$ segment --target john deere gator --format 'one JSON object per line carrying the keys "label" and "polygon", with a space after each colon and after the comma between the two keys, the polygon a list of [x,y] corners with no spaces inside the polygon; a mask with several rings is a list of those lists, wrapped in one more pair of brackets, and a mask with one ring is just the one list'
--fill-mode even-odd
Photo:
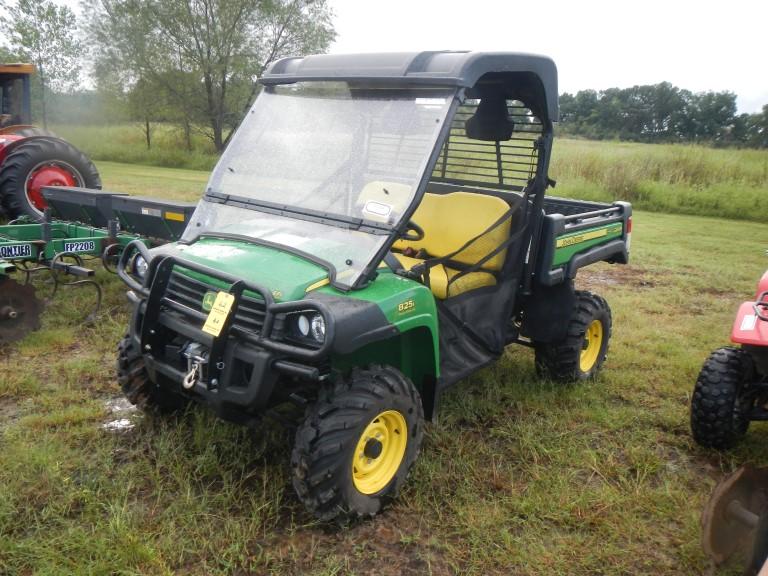
{"label": "john deere gator", "polygon": [[420,451],[426,420],[436,417],[444,390],[497,359],[511,343],[534,347],[538,373],[556,381],[593,378],[604,362],[611,332],[611,312],[603,297],[573,288],[578,269],[600,261],[627,263],[630,248],[631,208],[627,203],[600,204],[544,196],[555,183],[548,176],[558,104],[556,67],[550,58],[519,53],[421,52],[354,55],[323,55],[277,60],[259,80],[263,88],[220,160],[180,241],[149,250],[139,241],[125,248],[118,269],[128,287],[134,313],[118,354],[119,381],[128,399],[144,409],[165,414],[197,401],[227,420],[248,424],[284,402],[306,407],[292,453],[293,484],[300,500],[320,519],[372,516],[399,490]]}

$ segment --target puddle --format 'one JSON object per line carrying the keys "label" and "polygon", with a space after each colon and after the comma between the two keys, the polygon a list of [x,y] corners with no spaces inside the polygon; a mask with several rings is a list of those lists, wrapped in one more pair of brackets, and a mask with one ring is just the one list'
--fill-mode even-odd
{"label": "puddle", "polygon": [[125,397],[118,397],[106,401],[104,405],[109,414],[118,418],[106,422],[102,425],[102,429],[110,431],[126,431],[135,427],[135,424],[131,417],[137,410],[136,406],[132,405]]}
{"label": "puddle", "polygon": [[135,423],[130,419],[126,418],[115,420],[107,422],[102,425],[102,428],[109,431],[126,431],[131,429],[135,427]]}

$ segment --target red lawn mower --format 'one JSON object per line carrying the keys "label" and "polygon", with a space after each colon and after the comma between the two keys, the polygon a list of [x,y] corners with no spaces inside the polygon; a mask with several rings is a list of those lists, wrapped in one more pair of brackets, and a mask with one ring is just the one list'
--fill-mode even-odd
{"label": "red lawn mower", "polygon": [[741,347],[723,347],[713,352],[705,362],[696,382],[691,405],[691,426],[694,439],[702,446],[720,449],[732,448],[745,435],[751,421],[768,421],[768,323],[768,270],[758,283],[755,300],[742,303],[736,316],[731,335],[731,341]]}

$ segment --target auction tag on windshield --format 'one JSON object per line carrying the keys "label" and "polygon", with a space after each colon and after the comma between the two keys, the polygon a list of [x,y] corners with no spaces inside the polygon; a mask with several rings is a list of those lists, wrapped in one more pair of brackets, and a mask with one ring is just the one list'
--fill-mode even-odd
{"label": "auction tag on windshield", "polygon": [[203,331],[215,337],[219,337],[234,302],[234,295],[220,291],[216,296],[214,303],[203,327]]}

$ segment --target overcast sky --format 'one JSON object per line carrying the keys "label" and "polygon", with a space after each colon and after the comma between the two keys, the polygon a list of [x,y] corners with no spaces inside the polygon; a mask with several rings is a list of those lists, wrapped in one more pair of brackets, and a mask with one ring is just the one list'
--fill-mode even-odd
{"label": "overcast sky", "polygon": [[[710,0],[530,0],[526,2],[506,0],[329,0],[334,11],[337,40],[330,50],[336,53],[454,49],[459,50],[501,50],[541,53],[553,58],[559,70],[560,92],[649,84],[667,81],[692,91],[727,90],[737,93],[740,112],[757,112],[768,102],[768,0],[735,0],[714,2]],[[78,10],[79,0],[58,0]]]}
{"label": "overcast sky", "polygon": [[338,39],[331,49],[335,53],[384,51],[460,49],[465,50],[502,50],[541,53],[553,58],[559,70],[560,93],[592,88],[624,87],[668,81],[693,91],[728,90],[737,93],[740,112],[758,112],[768,101],[768,0],[735,0],[722,2],[683,0],[618,0],[601,2],[596,0],[543,0],[524,2],[509,0],[464,0],[460,2],[441,0],[329,0],[334,10]]}

